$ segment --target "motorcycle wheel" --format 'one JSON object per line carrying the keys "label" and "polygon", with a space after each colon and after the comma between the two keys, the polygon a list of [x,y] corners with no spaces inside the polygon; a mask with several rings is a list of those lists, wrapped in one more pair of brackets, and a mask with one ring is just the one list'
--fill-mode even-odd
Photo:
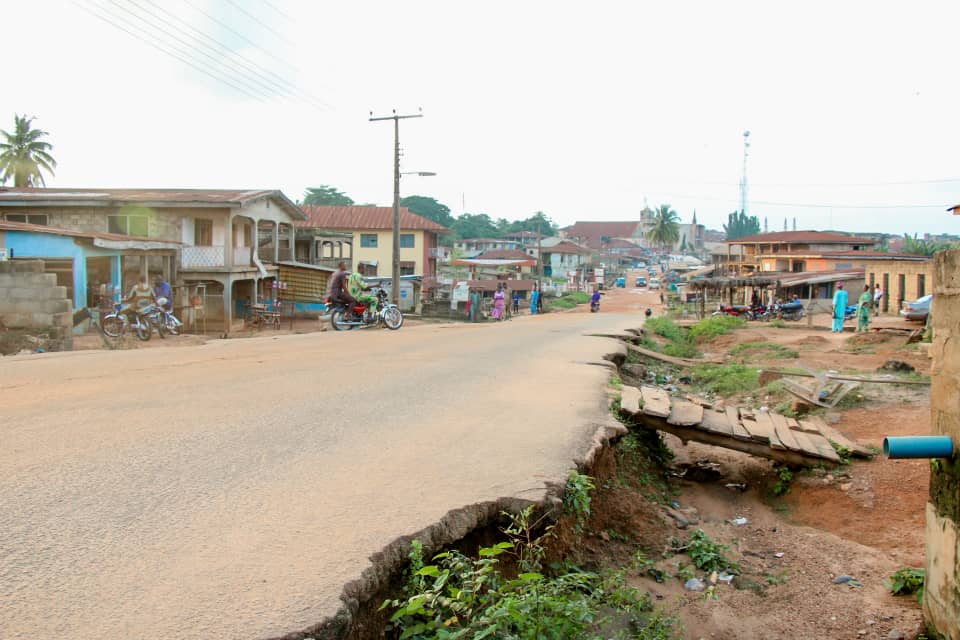
{"label": "motorcycle wheel", "polygon": [[161,339],[165,339],[167,332],[167,328],[164,320],[160,317],[151,318],[150,324],[153,326],[150,328],[155,328],[157,332]]}
{"label": "motorcycle wheel", "polygon": [[138,339],[142,341],[149,341],[152,335],[152,326],[148,319],[144,318],[140,318],[135,326],[134,325]]}
{"label": "motorcycle wheel", "polygon": [[123,331],[123,321],[117,314],[109,314],[101,320],[100,326],[105,335],[114,338],[120,337]]}
{"label": "motorcycle wheel", "polygon": [[353,326],[345,324],[344,311],[341,309],[336,309],[331,314],[330,321],[334,330],[339,331],[352,330]]}
{"label": "motorcycle wheel", "polygon": [[403,325],[404,319],[400,310],[394,306],[386,309],[383,315],[383,322],[386,327],[391,330],[397,330]]}
{"label": "motorcycle wheel", "polygon": [[171,314],[167,314],[165,317],[165,329],[168,334],[173,335],[179,335],[179,323],[177,319]]}

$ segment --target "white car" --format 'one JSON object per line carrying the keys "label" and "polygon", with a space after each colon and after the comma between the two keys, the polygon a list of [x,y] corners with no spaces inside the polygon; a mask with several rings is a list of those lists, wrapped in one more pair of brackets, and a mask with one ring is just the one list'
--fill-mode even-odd
{"label": "white car", "polygon": [[649,280],[649,289],[652,290],[660,289],[660,280],[657,278],[653,278]]}

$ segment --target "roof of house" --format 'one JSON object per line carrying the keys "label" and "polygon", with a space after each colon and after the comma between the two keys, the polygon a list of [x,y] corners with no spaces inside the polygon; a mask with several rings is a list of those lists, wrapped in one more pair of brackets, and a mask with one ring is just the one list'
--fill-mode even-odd
{"label": "roof of house", "polygon": [[476,259],[481,259],[486,260],[488,259],[525,260],[531,259],[525,251],[517,249],[495,249],[486,251],[479,255],[475,256]]}
{"label": "roof of house", "polygon": [[764,258],[793,257],[828,258],[834,259],[843,258],[872,260],[879,259],[895,259],[921,261],[932,259],[923,255],[895,252],[888,252],[873,250],[849,250],[815,251],[794,250],[759,254]]}
{"label": "roof of house", "polygon": [[566,236],[572,238],[579,238],[583,244],[599,248],[603,237],[614,238],[626,238],[633,237],[641,225],[641,221],[578,221],[573,225],[565,229]]}
{"label": "roof of house", "polygon": [[642,247],[638,243],[622,238],[614,238],[604,246],[608,249],[641,249]]}
{"label": "roof of house", "polygon": [[181,207],[242,206],[266,198],[275,199],[295,219],[305,219],[304,213],[279,190],[217,189],[117,189],[63,188],[0,188],[0,205],[17,206],[57,206],[66,203],[93,206],[100,206],[121,203],[135,203],[155,207],[171,206]]}
{"label": "roof of house", "polygon": [[578,254],[585,255],[590,253],[590,251],[572,242],[564,241],[550,247],[544,247],[541,251],[545,254],[557,253],[572,254]]}
{"label": "roof of house", "polygon": [[[393,207],[356,206],[302,205],[301,208],[306,215],[306,221],[296,223],[296,227],[311,228],[358,230],[388,230],[393,228]],[[410,212],[407,207],[400,207],[400,228],[404,230],[422,230],[443,233],[450,231],[445,227],[426,218]]]}
{"label": "roof of house", "polygon": [[0,231],[27,232],[104,241],[108,243],[149,243],[162,248],[161,245],[173,248],[183,243],[160,239],[112,233],[91,231],[80,231],[64,229],[49,226],[0,220]]}
{"label": "roof of house", "polygon": [[871,245],[876,244],[876,239],[859,237],[833,232],[809,231],[784,231],[756,234],[728,241],[727,244],[764,243],[846,244],[867,244]]}

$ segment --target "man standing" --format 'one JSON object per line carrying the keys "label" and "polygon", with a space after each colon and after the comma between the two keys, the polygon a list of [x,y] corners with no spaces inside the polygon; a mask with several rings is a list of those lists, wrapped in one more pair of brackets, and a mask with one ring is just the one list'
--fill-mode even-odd
{"label": "man standing", "polygon": [[836,291],[833,300],[833,309],[832,332],[843,332],[843,326],[846,308],[848,304],[848,293],[844,290],[842,282],[838,282]]}
{"label": "man standing", "polygon": [[162,304],[163,309],[169,312],[173,312],[173,302],[171,286],[159,274],[154,277],[154,282],[153,293],[159,304],[161,298],[167,301]]}
{"label": "man standing", "polygon": [[883,292],[879,283],[875,285],[875,289],[873,295],[874,316],[878,316],[879,314],[881,300],[883,296]]}

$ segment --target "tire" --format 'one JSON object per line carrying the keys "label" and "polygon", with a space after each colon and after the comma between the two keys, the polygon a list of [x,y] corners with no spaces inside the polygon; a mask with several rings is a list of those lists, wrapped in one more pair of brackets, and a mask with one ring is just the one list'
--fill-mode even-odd
{"label": "tire", "polygon": [[141,317],[136,325],[134,325],[138,339],[142,341],[149,341],[152,335],[152,326],[148,319]]}
{"label": "tire", "polygon": [[167,332],[171,335],[179,335],[180,329],[180,325],[177,319],[171,314],[167,314],[165,317],[165,327]]}
{"label": "tire", "polygon": [[167,334],[167,328],[165,323],[162,317],[158,316],[152,317],[150,322],[151,326],[151,329],[155,328],[158,334],[161,339],[165,339]]}
{"label": "tire", "polygon": [[124,326],[123,320],[117,314],[108,314],[101,319],[100,326],[104,334],[113,338],[117,338],[121,336]]}
{"label": "tire", "polygon": [[384,325],[391,330],[396,330],[402,327],[404,319],[402,314],[398,307],[389,307],[384,311],[383,318]]}
{"label": "tire", "polygon": [[352,326],[344,324],[344,309],[339,308],[332,311],[330,319],[332,328],[337,331],[343,331],[352,329]]}

